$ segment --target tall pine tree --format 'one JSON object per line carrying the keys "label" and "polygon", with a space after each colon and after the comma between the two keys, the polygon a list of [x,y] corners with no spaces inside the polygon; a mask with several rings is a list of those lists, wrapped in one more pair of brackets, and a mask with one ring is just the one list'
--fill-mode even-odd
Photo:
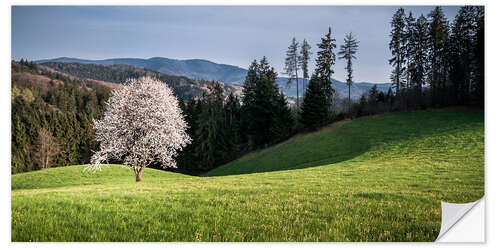
{"label": "tall pine tree", "polygon": [[428,80],[431,87],[433,100],[433,104],[442,104],[443,95],[442,94],[444,91],[447,73],[446,58],[446,46],[448,39],[448,35],[449,31],[448,22],[441,8],[436,6],[428,15],[429,25],[429,76]]}
{"label": "tall pine tree", "polygon": [[299,59],[299,45],[296,41],[295,37],[294,37],[287,51],[285,61],[285,74],[288,75],[288,79],[287,84],[288,88],[290,85],[292,80],[296,80],[297,103],[296,103],[298,108],[299,106],[299,88],[298,81]]}
{"label": "tall pine tree", "polygon": [[351,110],[351,86],[353,83],[353,76],[352,61],[353,59],[357,59],[355,55],[357,51],[359,46],[359,42],[355,39],[352,33],[348,33],[344,39],[344,43],[341,47],[339,53],[341,59],[345,59],[347,61],[347,65],[345,69],[347,70],[347,76],[346,83],[348,86],[348,93],[349,109],[349,113]]}
{"label": "tall pine tree", "polygon": [[304,96],[305,90],[306,81],[309,77],[309,71],[308,66],[310,58],[311,48],[306,39],[304,39],[301,45],[301,47],[299,59],[299,65],[302,71],[302,78],[303,76],[302,83],[302,92]]}
{"label": "tall pine tree", "polygon": [[403,8],[399,8],[394,15],[391,22],[391,40],[389,46],[391,50],[392,58],[389,59],[389,63],[394,67],[391,77],[393,84],[396,89],[396,95],[399,94],[399,91],[402,85],[404,85],[404,76],[406,59],[405,52],[406,37],[405,36],[405,13]]}

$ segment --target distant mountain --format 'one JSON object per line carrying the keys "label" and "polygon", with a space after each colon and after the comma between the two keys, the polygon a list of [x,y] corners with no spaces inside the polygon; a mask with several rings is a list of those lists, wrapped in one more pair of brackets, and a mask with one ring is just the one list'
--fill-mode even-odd
{"label": "distant mountain", "polygon": [[[194,79],[213,80],[228,83],[243,85],[248,70],[236,66],[224,64],[219,64],[206,60],[199,59],[181,60],[159,57],[155,57],[147,59],[131,58],[121,58],[98,60],[90,60],[65,57],[60,58],[50,59],[36,61],[36,63],[57,62],[87,64],[110,65],[118,65],[122,64],[131,65],[160,72],[168,75],[183,76]],[[351,88],[351,97],[355,100],[360,98],[362,94],[368,92],[374,83],[361,82],[359,83],[354,83]],[[287,78],[282,77],[278,77],[277,83],[282,92],[291,97],[296,96],[296,89],[293,83],[288,89],[287,84]],[[348,97],[348,86],[343,82],[333,79],[334,89],[338,92],[341,97]],[[376,84],[380,90],[386,92],[390,86],[390,83]],[[301,93],[302,96],[302,80],[300,77],[299,81]]]}
{"label": "distant mountain", "polygon": [[[56,62],[46,62],[39,64],[39,67],[44,67],[49,68],[55,71],[70,75],[78,78],[89,79],[113,83],[117,85],[123,83],[129,78],[137,78],[143,76],[149,76],[157,78],[166,83],[171,87],[175,95],[184,99],[200,97],[208,88],[210,81],[198,79],[194,80],[187,77],[170,75],[165,74],[141,67],[124,64],[110,65],[94,64],[78,63]],[[232,92],[241,95],[242,87],[238,85],[229,83],[223,83],[223,88],[226,95]]]}
{"label": "distant mountain", "polygon": [[230,83],[235,83],[242,84],[246,76],[247,70],[235,66],[223,64],[219,64],[206,60],[199,59],[181,60],[158,57],[154,57],[149,59],[125,58],[108,59],[100,60],[90,60],[74,58],[63,57],[59,58],[35,61],[36,63],[55,62],[90,64],[113,65],[124,64],[136,66],[160,72],[168,75],[183,76],[194,79],[213,80]]}

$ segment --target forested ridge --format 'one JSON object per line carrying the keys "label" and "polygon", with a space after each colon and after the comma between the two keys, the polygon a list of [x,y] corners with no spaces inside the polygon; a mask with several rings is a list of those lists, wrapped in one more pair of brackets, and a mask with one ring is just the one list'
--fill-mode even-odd
{"label": "forested ridge", "polygon": [[35,165],[34,152],[34,144],[42,127],[50,133],[61,147],[62,151],[51,160],[52,166],[62,166],[87,162],[92,152],[97,146],[94,140],[93,119],[102,115],[104,110],[104,103],[108,99],[111,88],[97,84],[91,81],[67,77],[62,74],[40,70],[36,64],[21,61],[20,63],[12,62],[11,123],[11,149],[12,153],[11,172],[15,173],[31,171],[39,168]]}
{"label": "forested ridge", "polygon": [[[211,83],[210,81],[199,79],[192,79],[182,76],[176,76],[164,74],[159,72],[131,65],[122,64],[116,65],[107,65],[91,64],[75,63],[53,62],[46,62],[41,64],[57,71],[66,73],[81,78],[86,78],[122,84],[128,79],[133,78],[138,78],[144,76],[149,76],[160,80],[167,84],[174,92],[176,96],[187,100],[191,98],[197,98],[201,97]],[[225,95],[227,95],[232,92],[236,92],[241,88],[232,84],[223,83],[222,85]]]}

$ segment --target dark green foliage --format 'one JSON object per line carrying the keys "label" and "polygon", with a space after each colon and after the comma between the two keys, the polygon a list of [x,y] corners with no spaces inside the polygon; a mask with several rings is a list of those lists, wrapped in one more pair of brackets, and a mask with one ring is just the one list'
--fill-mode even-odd
{"label": "dark green foliage", "polygon": [[331,77],[333,73],[333,69],[332,68],[335,62],[335,54],[332,50],[336,47],[335,43],[335,39],[331,37],[331,27],[318,46],[319,50],[317,53],[316,68],[305,94],[301,112],[300,121],[305,128],[309,130],[315,130],[331,121],[332,115],[330,111],[332,103],[334,91],[331,81]]}
{"label": "dark green foliage", "polygon": [[222,128],[224,121],[224,98],[221,86],[215,82],[209,87],[209,93],[205,95],[202,101],[202,108],[197,120],[197,129],[195,133],[197,140],[196,148],[195,149],[197,157],[200,161],[197,168],[201,170],[209,170],[216,166],[220,158],[225,140],[222,133]]}
{"label": "dark green foliage", "polygon": [[389,45],[393,57],[389,59],[389,63],[395,67],[392,73],[391,78],[397,94],[402,85],[404,85],[404,80],[403,78],[405,70],[406,56],[404,47],[406,42],[405,29],[405,14],[403,8],[399,8],[394,15],[391,22],[391,28],[392,26],[391,35],[391,40]]}
{"label": "dark green foliage", "polygon": [[109,89],[101,86],[88,86],[79,81],[72,81],[62,76],[58,77],[65,80],[45,87],[42,82],[23,80],[19,76],[23,74],[31,74],[36,77],[41,74],[35,74],[38,70],[36,65],[29,66],[13,62],[12,67],[13,80],[12,88],[19,89],[21,93],[32,93],[31,96],[21,94],[13,97],[11,118],[12,126],[11,149],[12,153],[11,172],[16,173],[31,171],[37,169],[32,157],[33,145],[40,128],[44,128],[52,134],[57,142],[61,147],[61,153],[54,157],[53,166],[60,166],[87,163],[90,157],[91,151],[96,149],[97,145],[94,139],[94,132],[92,126],[92,120],[102,114],[105,100],[109,97]]}
{"label": "dark green foliage", "polygon": [[306,128],[310,130],[315,130],[328,123],[330,114],[329,113],[329,102],[324,90],[324,80],[313,76],[308,85],[305,95],[303,103],[301,112],[300,121],[304,126]]}
{"label": "dark green foliage", "polygon": [[231,93],[228,97],[224,107],[225,115],[225,120],[223,130],[223,135],[225,139],[225,147],[222,160],[224,162],[228,162],[231,160],[235,159],[240,155],[241,149],[241,136],[240,132],[241,124],[241,107],[239,98]]}
{"label": "dark green foliage", "polygon": [[259,63],[254,60],[250,66],[245,85],[242,106],[238,97],[231,93],[225,100],[220,83],[215,82],[210,85],[208,93],[198,100],[191,99],[186,105],[182,105],[189,126],[188,133],[193,140],[191,145],[187,146],[177,159],[180,171],[192,174],[199,174],[205,172],[235,159],[243,153],[256,148],[268,146],[282,141],[291,136],[293,131],[294,119],[284,95],[279,93],[275,82],[277,74],[264,57]]}
{"label": "dark green foliage", "polygon": [[283,141],[291,136],[293,132],[293,125],[295,122],[291,109],[289,108],[285,97],[283,93],[281,93],[275,102],[277,102],[274,109],[274,113],[272,117],[271,124],[270,132],[272,135],[272,143],[275,143]]}
{"label": "dark green foliage", "polygon": [[321,38],[321,43],[318,44],[319,51],[317,53],[316,63],[316,67],[314,75],[319,78],[331,80],[330,79],[334,72],[332,67],[334,66],[336,58],[335,54],[333,50],[336,46],[335,41],[336,41],[332,36],[331,27],[329,27],[329,30],[325,37]]}
{"label": "dark green foliage", "polygon": [[416,21],[411,12],[406,17],[403,7],[397,10],[391,22],[392,28],[391,35],[392,39],[389,45],[394,56],[388,61],[394,66],[392,77],[396,91],[395,100],[390,102],[390,110],[404,110],[425,108],[431,106],[437,107],[455,105],[472,105],[484,107],[484,6],[465,6],[460,8],[451,27],[440,7],[434,8],[426,17],[421,15]]}
{"label": "dark green foliage", "polygon": [[376,85],[372,85],[374,86],[370,89],[368,98],[368,102],[373,104],[377,102],[377,99],[379,92]]}
{"label": "dark green foliage", "polygon": [[429,24],[429,58],[430,64],[429,81],[432,91],[432,97],[433,103],[440,105],[443,99],[441,95],[444,91],[446,79],[446,64],[445,60],[446,56],[446,45],[448,40],[449,30],[448,22],[441,8],[437,7],[428,14]]}
{"label": "dark green foliage", "polygon": [[199,139],[196,136],[196,132],[198,129],[198,117],[202,110],[202,102],[195,99],[190,99],[187,103],[182,105],[181,107],[185,116],[185,119],[189,126],[186,131],[192,140],[191,144],[188,144],[179,154],[177,158],[177,165],[180,170],[187,173],[192,174],[197,174],[200,172],[198,169],[199,160],[195,150],[198,144]]}
{"label": "dark green foliage", "polygon": [[460,9],[453,23],[450,36],[450,40],[448,44],[448,62],[450,66],[450,79],[454,84],[454,95],[458,104],[468,104],[466,103],[481,104],[484,102],[484,17],[484,9],[481,7],[465,6]]}
{"label": "dark green foliage", "polygon": [[429,26],[427,20],[422,14],[415,22],[411,21],[407,24],[411,26],[407,29],[410,31],[407,35],[408,39],[407,47],[408,61],[408,87],[415,88],[421,93],[422,87],[425,83],[425,77],[427,73],[428,69],[428,58],[429,36],[429,32],[428,34]]}
{"label": "dark green foliage", "polygon": [[[264,56],[258,65],[255,59],[250,66],[244,87],[244,94],[242,111],[243,125],[242,132],[245,136],[244,141],[246,144],[247,149],[252,149],[270,145],[272,143],[278,142],[290,135],[287,131],[290,131],[293,126],[293,120],[291,123],[286,114],[287,112],[291,117],[291,111],[283,97],[280,93],[275,81],[276,81],[277,74],[273,68],[269,66],[267,59]],[[281,127],[285,130],[278,132],[272,128]],[[287,134],[284,137],[283,133]]]}

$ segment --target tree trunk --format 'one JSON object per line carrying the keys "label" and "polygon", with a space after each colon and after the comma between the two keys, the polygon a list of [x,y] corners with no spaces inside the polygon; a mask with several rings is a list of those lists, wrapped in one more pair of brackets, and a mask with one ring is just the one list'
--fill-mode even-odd
{"label": "tree trunk", "polygon": [[296,81],[297,95],[297,111],[299,108],[299,87],[298,76],[298,72],[296,67],[295,70]]}
{"label": "tree trunk", "polygon": [[142,168],[138,171],[136,171],[136,182],[140,182],[142,179],[142,174],[145,168],[146,167],[140,167]]}
{"label": "tree trunk", "polygon": [[349,116],[353,115],[351,113],[351,84],[352,84],[350,80],[349,79],[348,90],[348,110]]}

